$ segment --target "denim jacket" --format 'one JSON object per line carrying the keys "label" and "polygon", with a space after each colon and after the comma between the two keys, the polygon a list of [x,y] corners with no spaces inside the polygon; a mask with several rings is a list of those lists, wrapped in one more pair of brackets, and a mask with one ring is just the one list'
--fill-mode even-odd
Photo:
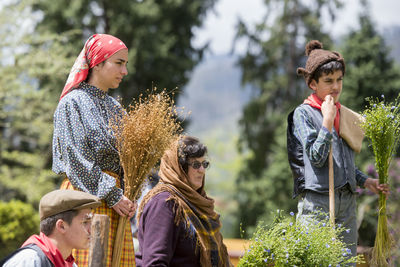
{"label": "denim jacket", "polygon": [[342,138],[337,133],[333,127],[332,133],[322,126],[323,117],[321,111],[306,104],[302,104],[293,112],[289,114],[288,121],[288,143],[287,143],[289,163],[291,167],[294,179],[294,191],[293,198],[306,189],[322,193],[329,193],[329,171],[328,160],[329,148],[332,143],[333,150],[334,176],[334,181],[335,189],[338,189],[348,184],[352,192],[355,192],[357,185],[363,186],[368,177],[356,168],[354,162],[354,152]]}

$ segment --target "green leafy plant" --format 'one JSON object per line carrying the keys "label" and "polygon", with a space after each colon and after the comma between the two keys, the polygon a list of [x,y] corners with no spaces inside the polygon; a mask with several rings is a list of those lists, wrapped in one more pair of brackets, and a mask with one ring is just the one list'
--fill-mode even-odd
{"label": "green leafy plant", "polygon": [[22,244],[30,235],[35,234],[38,230],[39,221],[39,217],[37,213],[31,205],[18,201],[13,200],[9,202],[0,202],[0,248],[1,246],[0,254],[0,258],[4,257],[22,245]]}
{"label": "green leafy plant", "polygon": [[290,217],[286,217],[278,210],[275,220],[270,226],[259,224],[251,240],[250,247],[241,259],[239,263],[239,267],[244,267],[255,266],[259,267],[264,266],[345,266],[350,263],[362,262],[360,256],[352,257],[351,251],[342,240],[341,234],[348,230],[339,225],[335,227],[331,227],[329,221],[329,216],[323,215],[322,218],[318,215],[318,219],[310,219],[306,223],[298,221],[297,222],[293,212],[290,213]]}
{"label": "green leafy plant", "polygon": [[[400,108],[399,97],[393,102],[389,103],[385,103],[384,95],[382,95],[380,100],[376,98],[367,98],[369,105],[363,113],[364,121],[361,125],[365,132],[366,137],[370,140],[375,158],[375,164],[379,178],[379,183],[384,184],[389,184],[388,177],[388,169],[394,154],[399,144],[400,132]],[[379,194],[378,224],[374,247],[372,253],[371,263],[376,266],[388,266],[388,260],[393,242],[388,230],[386,208],[386,196],[382,193]]]}

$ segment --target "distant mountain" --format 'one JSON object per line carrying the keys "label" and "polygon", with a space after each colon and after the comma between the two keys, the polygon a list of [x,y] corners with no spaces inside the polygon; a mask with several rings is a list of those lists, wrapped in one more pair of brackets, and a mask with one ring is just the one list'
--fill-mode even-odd
{"label": "distant mountain", "polygon": [[221,127],[232,130],[236,129],[237,120],[239,119],[244,105],[250,98],[250,89],[241,87],[241,71],[239,67],[235,65],[236,57],[232,55],[225,55],[207,58],[194,69],[191,80],[184,89],[182,94],[179,99],[178,106],[184,106],[186,111],[190,111],[188,132],[195,135],[202,134],[209,131],[213,128]]}

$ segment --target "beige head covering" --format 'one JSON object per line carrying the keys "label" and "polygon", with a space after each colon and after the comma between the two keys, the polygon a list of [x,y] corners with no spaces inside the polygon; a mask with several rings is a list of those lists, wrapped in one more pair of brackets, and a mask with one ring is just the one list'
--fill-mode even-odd
{"label": "beige head covering", "polygon": [[72,210],[78,210],[90,208],[95,208],[101,206],[101,200],[95,196],[84,192],[72,190],[55,190],[48,193],[41,198],[39,205],[39,209],[40,221],[46,218],[60,213],[65,211]]}
{"label": "beige head covering", "polygon": [[[219,218],[219,214],[214,211],[214,200],[206,195],[204,188],[204,180],[202,187],[197,191],[193,189],[190,185],[188,177],[182,168],[178,161],[178,149],[179,143],[177,140],[171,148],[164,153],[161,161],[159,174],[160,178],[159,184],[150,191],[144,198],[138,210],[137,220],[138,222],[145,206],[154,196],[162,192],[169,192],[171,196],[165,201],[174,201],[176,210],[175,221],[176,225],[182,222],[194,227],[196,232],[198,248],[200,249],[200,260],[201,266],[211,266],[211,250],[218,250],[219,259],[218,266],[231,266],[230,264],[226,246],[224,245],[222,236],[220,232],[221,224]],[[202,222],[206,221],[208,230],[207,230],[198,222]]]}

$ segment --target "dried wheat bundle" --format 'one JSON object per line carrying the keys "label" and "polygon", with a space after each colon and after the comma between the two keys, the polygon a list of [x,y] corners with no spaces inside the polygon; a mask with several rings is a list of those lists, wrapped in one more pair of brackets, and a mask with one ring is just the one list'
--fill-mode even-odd
{"label": "dried wheat bundle", "polygon": [[[136,200],[139,194],[141,188],[148,174],[161,158],[164,152],[176,139],[181,131],[181,125],[177,118],[179,114],[172,98],[164,91],[157,94],[151,94],[145,97],[141,95],[137,102],[129,106],[125,115],[117,122],[112,125],[113,130],[116,137],[120,159],[124,172],[125,191],[124,195],[132,200]],[[119,266],[124,229],[127,221],[127,217],[120,217],[116,238],[114,245],[112,266]]]}
{"label": "dried wheat bundle", "polygon": [[164,90],[158,94],[152,94],[146,97],[140,97],[137,103],[130,106],[126,114],[113,130],[118,129],[115,133],[120,156],[121,164],[124,171],[124,179],[126,191],[125,194],[129,199],[134,200],[143,182],[152,169],[160,159],[164,152],[177,137],[181,129],[180,123],[177,119],[178,113],[173,101]]}

